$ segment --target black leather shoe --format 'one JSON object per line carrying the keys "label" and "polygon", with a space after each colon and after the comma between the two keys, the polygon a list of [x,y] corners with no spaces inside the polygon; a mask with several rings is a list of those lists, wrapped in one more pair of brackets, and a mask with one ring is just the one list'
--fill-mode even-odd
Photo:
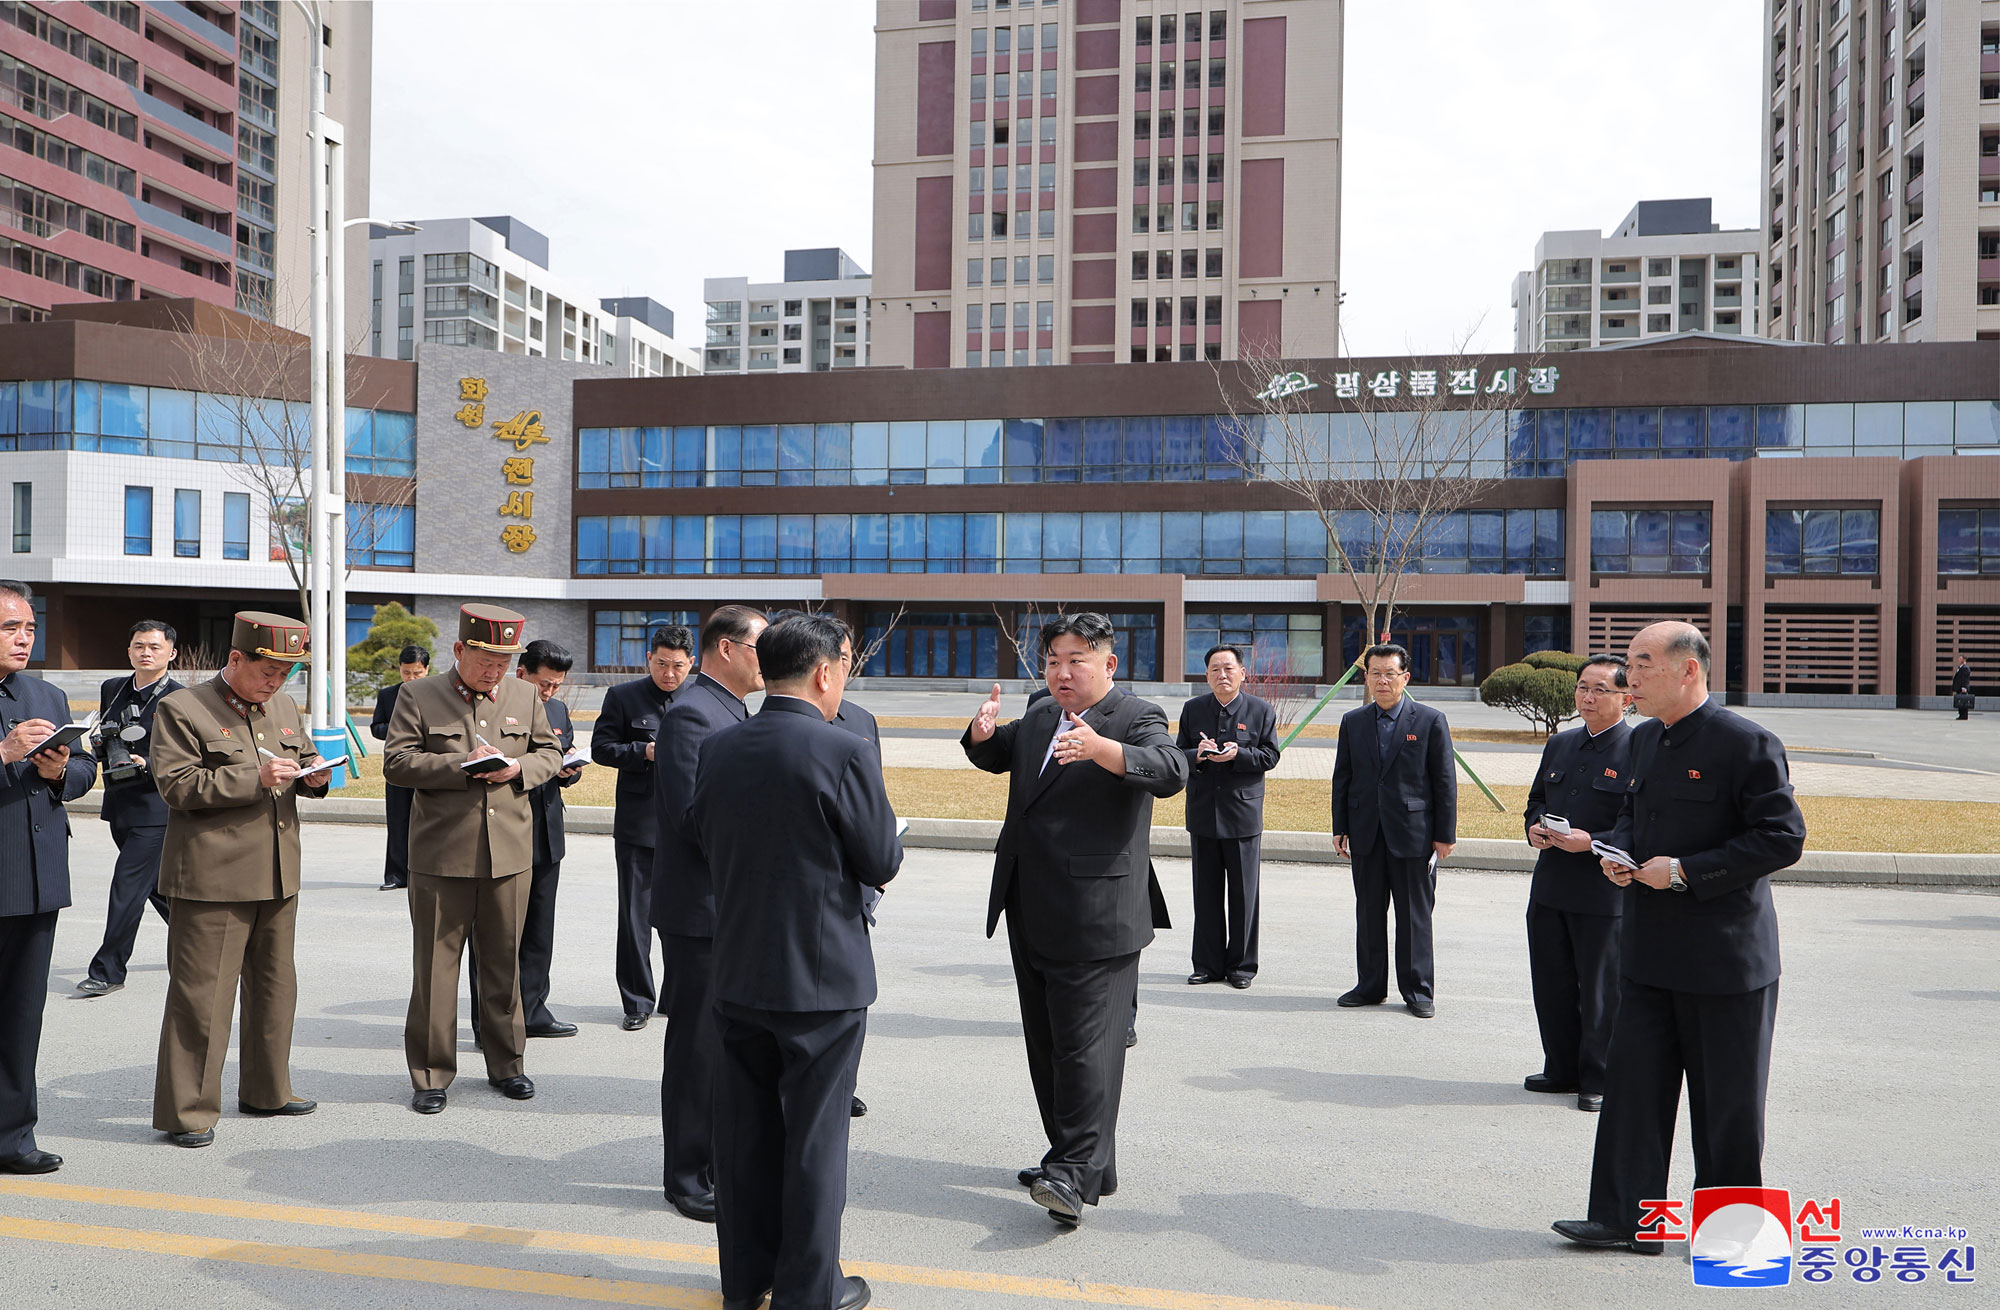
{"label": "black leather shoe", "polygon": [[1623,1248],[1636,1253],[1654,1255],[1661,1254],[1664,1244],[1659,1242],[1641,1242],[1607,1225],[1587,1220],[1561,1220],[1552,1224],[1552,1229],[1576,1245],[1600,1249]]}
{"label": "black leather shoe", "polygon": [[502,1094],[510,1099],[523,1100],[531,1099],[535,1094],[535,1088],[531,1079],[524,1075],[517,1075],[502,1079],[488,1079],[490,1085],[498,1089]]}
{"label": "black leather shoe", "polygon": [[868,1106],[862,1099],[854,1095],[851,1099],[850,1118],[858,1118],[866,1116],[868,1112]]}
{"label": "black leather shoe", "polygon": [[1551,1079],[1541,1074],[1527,1076],[1523,1082],[1524,1089],[1532,1092],[1554,1094],[1569,1094],[1577,1091],[1577,1083]]}
{"label": "black leather shoe", "polygon": [[[1017,1178],[1021,1185],[1030,1187],[1038,1180],[1044,1177],[1044,1170],[1039,1166],[1032,1166],[1018,1171]],[[1116,1184],[1107,1182],[1100,1185],[1100,1196],[1111,1196],[1116,1194],[1117,1190]]]}
{"label": "black leather shoe", "polygon": [[1240,990],[1250,988],[1252,981],[1252,975],[1238,972],[1226,975],[1225,980],[1230,987]]}
{"label": "black leather shoe", "polygon": [[167,1134],[169,1142],[178,1147],[193,1149],[210,1146],[214,1139],[214,1131],[211,1129],[198,1132],[175,1132]]}
{"label": "black leather shoe", "polygon": [[1073,1187],[1064,1181],[1044,1175],[1031,1185],[1030,1194],[1035,1203],[1043,1206],[1058,1223],[1072,1228],[1080,1225],[1083,1213],[1083,1202]]}
{"label": "black leather shoe", "polygon": [[244,1115],[254,1117],[280,1117],[301,1116],[313,1113],[317,1107],[317,1101],[301,1098],[293,1097],[283,1106],[273,1109],[266,1109],[252,1106],[240,1100],[238,1104],[239,1112]]}
{"label": "black leather shoe", "polygon": [[651,1016],[647,1014],[625,1014],[621,1021],[621,1026],[624,1031],[636,1031],[645,1028]]}
{"label": "black leather shoe", "polygon": [[871,1296],[870,1287],[862,1276],[845,1276],[841,1286],[841,1295],[835,1310],[859,1310],[869,1304]]}
{"label": "black leather shoe", "polygon": [[725,1297],[722,1302],[724,1310],[758,1310],[763,1305],[768,1294],[768,1290],[749,1298],[731,1298]]}
{"label": "black leather shoe", "polygon": [[399,882],[389,881],[385,880],[376,890],[384,892],[399,890],[407,890],[407,884]]}
{"label": "black leather shoe", "polygon": [[1432,1000],[1420,997],[1411,999],[1406,1002],[1406,1007],[1413,1016],[1422,1019],[1434,1018],[1435,1006]]}
{"label": "black leather shoe", "polygon": [[1343,1008],[1356,1008],[1381,1004],[1385,998],[1381,995],[1369,996],[1362,993],[1359,989],[1355,989],[1341,995],[1337,1000],[1337,1005]]}
{"label": "black leather shoe", "polygon": [[1221,976],[1204,971],[1196,971],[1187,978],[1188,985],[1194,986],[1210,984],[1221,981]]}
{"label": "black leather shoe", "polygon": [[1578,1110],[1593,1113],[1601,1112],[1603,1098],[1602,1094],[1579,1093],[1576,1102]]}
{"label": "black leather shoe", "polygon": [[681,1215],[697,1222],[716,1223],[716,1203],[714,1194],[710,1192],[696,1195],[669,1196],[670,1203]]}
{"label": "black leather shoe", "polygon": [[93,977],[87,977],[77,982],[75,990],[82,995],[88,997],[100,997],[124,989],[125,983],[114,983]]}
{"label": "black leather shoe", "polygon": [[412,1109],[421,1114],[437,1114],[445,1108],[447,1098],[446,1091],[442,1089],[418,1090],[412,1098]]}
{"label": "black leather shoe", "polygon": [[1138,1043],[1139,1038],[1136,1032],[1136,1027],[1128,1027],[1128,1030],[1125,1041],[1125,1047],[1130,1048],[1135,1047]]}
{"label": "black leather shoe", "polygon": [[573,1036],[579,1031],[576,1024],[558,1020],[551,1020],[545,1023],[532,1024],[526,1027],[526,1036],[532,1038],[561,1038]]}
{"label": "black leather shoe", "polygon": [[0,1172],[19,1174],[43,1174],[53,1172],[61,1167],[63,1157],[46,1151],[36,1150],[5,1161],[0,1161]]}

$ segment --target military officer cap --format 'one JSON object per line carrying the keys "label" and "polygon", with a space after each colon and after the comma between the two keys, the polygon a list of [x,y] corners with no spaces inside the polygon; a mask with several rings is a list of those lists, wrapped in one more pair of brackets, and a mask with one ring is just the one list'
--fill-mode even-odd
{"label": "military officer cap", "polygon": [[519,613],[493,605],[473,603],[461,606],[458,641],[469,647],[500,654],[519,654],[526,648],[523,636],[526,620]]}
{"label": "military officer cap", "polygon": [[298,663],[309,659],[307,651],[308,628],[304,621],[266,612],[247,611],[234,614],[231,648],[253,658],[260,658]]}

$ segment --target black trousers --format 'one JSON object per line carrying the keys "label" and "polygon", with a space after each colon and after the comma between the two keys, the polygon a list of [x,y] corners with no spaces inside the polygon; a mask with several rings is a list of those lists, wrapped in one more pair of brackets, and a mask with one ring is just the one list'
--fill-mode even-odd
{"label": "black trousers", "polygon": [[661,1106],[664,1151],[663,1187],[667,1197],[707,1195],[714,1190],[714,1106],[719,1058],[719,1043],[713,1002],[713,939],[674,936],[666,939],[662,1007],[667,1017],[664,1040]]}
{"label": "black trousers", "polygon": [[1435,897],[1435,866],[1430,856],[1404,860],[1389,854],[1386,843],[1379,841],[1367,851],[1353,850],[1351,860],[1356,902],[1357,990],[1367,997],[1386,998],[1388,977],[1387,914],[1392,902],[1396,916],[1395,967],[1397,985],[1405,1000],[1434,999],[1432,913]]}
{"label": "black trousers", "polygon": [[53,910],[38,914],[0,916],[0,1160],[11,1160],[37,1150],[35,1131],[38,1115],[36,1067],[58,912]]}
{"label": "black trousers", "polygon": [[1588,1218],[1628,1234],[1637,1231],[1642,1201],[1665,1199],[1683,1074],[1687,1085],[1695,1166],[1693,1187],[1760,1186],[1765,1104],[1779,983],[1746,993],[1715,995],[1664,990],[1622,978],[1618,1018],[1612,1037],[1605,1101],[1596,1136]]}
{"label": "black trousers", "polygon": [[387,823],[387,840],[385,849],[384,884],[407,888],[409,882],[408,839],[413,797],[413,789],[393,785],[385,785],[385,800]]}
{"label": "black trousers", "polygon": [[1558,910],[1531,902],[1527,911],[1527,935],[1533,996],[1544,1054],[1543,1076],[1557,1083],[1576,1086],[1582,1093],[1604,1093],[1607,1059],[1620,996],[1619,954],[1619,917]]}
{"label": "black trousers", "polygon": [[[529,893],[523,917],[521,940],[518,955],[521,1008],[524,1024],[530,1027],[554,1021],[547,1008],[553,947],[555,906],[562,862],[558,861],[533,865]],[[471,1002],[471,1024],[475,1041],[480,1041],[480,996],[478,976],[478,952],[467,937],[471,966],[467,971]]]}
{"label": "black trousers", "polygon": [[1031,1079],[1049,1148],[1040,1163],[1047,1174],[1073,1185],[1083,1200],[1095,1205],[1104,1191],[1116,1189],[1115,1137],[1126,1057],[1125,1033],[1134,1020],[1139,953],[1086,962],[1055,961],[1029,951],[1010,928],[1009,940]]}
{"label": "black trousers", "polygon": [[1192,962],[1194,971],[1220,976],[1236,973],[1254,976],[1258,969],[1259,878],[1261,835],[1245,838],[1213,838],[1191,835],[1194,911]]}
{"label": "black trousers", "polygon": [[131,826],[113,819],[109,829],[119,852],[112,875],[103,940],[88,968],[89,976],[108,983],[123,983],[148,902],[165,922],[168,914],[168,901],[157,892],[158,869],[165,831],[164,825]]}
{"label": "black trousers", "polygon": [[659,991],[655,984],[651,958],[650,896],[654,848],[614,840],[614,858],[617,876],[618,904],[615,945],[615,977],[624,1014],[651,1015],[655,1010]]}
{"label": "black trousers", "polygon": [[715,1131],[715,1187],[721,1284],[725,1298],[752,1298],[769,1288],[773,1310],[796,1307],[829,1310],[837,1303],[842,1274],[838,1251],[847,1186],[850,1109],[865,1032],[866,1010],[780,1013],[719,1002],[714,1007],[719,1038],[720,1064]]}

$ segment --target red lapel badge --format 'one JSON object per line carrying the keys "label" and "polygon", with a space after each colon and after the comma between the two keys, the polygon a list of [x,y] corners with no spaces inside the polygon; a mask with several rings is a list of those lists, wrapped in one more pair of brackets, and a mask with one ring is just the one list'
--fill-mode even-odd
{"label": "red lapel badge", "polygon": [[1617,770],[1608,767],[1603,770],[1604,776],[1614,779],[1618,777]]}
{"label": "red lapel badge", "polygon": [[1690,780],[1701,780],[1701,773],[1697,770],[1687,770],[1687,775]]}
{"label": "red lapel badge", "polygon": [[231,730],[226,727],[220,728],[220,732],[223,737],[231,737]]}
{"label": "red lapel badge", "polygon": [[518,719],[513,716],[507,716],[505,719],[505,723],[510,726],[518,726]]}
{"label": "red lapel badge", "polygon": [[287,736],[294,735],[294,730],[289,727],[283,727],[281,730],[281,735]]}
{"label": "red lapel badge", "polygon": [[1406,741],[1413,742],[1417,740],[1417,736],[1414,734],[1406,734]]}
{"label": "red lapel badge", "polygon": [[1247,731],[1247,724],[1240,722],[1235,726],[1240,730]]}

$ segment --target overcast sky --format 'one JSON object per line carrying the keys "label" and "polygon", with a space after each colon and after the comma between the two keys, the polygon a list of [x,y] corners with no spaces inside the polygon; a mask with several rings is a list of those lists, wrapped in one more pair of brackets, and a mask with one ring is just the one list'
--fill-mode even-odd
{"label": "overcast sky", "polygon": [[[699,344],[703,277],[780,278],[785,248],[840,245],[870,268],[874,0],[566,0],[560,5],[479,0],[379,0],[375,8],[373,214],[404,219],[510,213],[550,236],[553,271],[594,295],[650,294],[677,313],[677,337]],[[1342,279],[1349,350],[1362,355],[1445,349],[1476,326],[1475,349],[1511,347],[1510,285],[1544,229],[1613,228],[1637,199],[1711,195],[1723,227],[1757,225],[1762,5],[1750,0],[1353,0],[1347,5]]]}

